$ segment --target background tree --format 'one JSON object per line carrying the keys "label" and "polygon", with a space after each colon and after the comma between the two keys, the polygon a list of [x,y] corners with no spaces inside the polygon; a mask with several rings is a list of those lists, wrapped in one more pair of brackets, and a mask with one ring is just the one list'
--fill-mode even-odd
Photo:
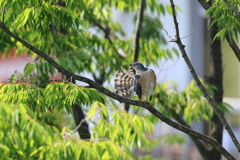
{"label": "background tree", "polygon": [[[6,1],[0,0],[0,6],[3,10],[0,26],[2,30],[1,49],[4,56],[14,47],[17,54],[30,54],[34,56],[34,62],[29,64],[25,68],[24,75],[18,76],[12,76],[11,81],[21,80],[21,82],[2,85],[0,98],[2,102],[0,116],[7,123],[0,126],[2,141],[1,151],[6,159],[10,157],[17,159],[53,159],[87,159],[105,159],[136,159],[130,150],[132,146],[151,149],[158,143],[159,139],[149,141],[145,136],[146,131],[152,133],[153,125],[160,119],[170,125],[190,135],[204,159],[210,159],[211,150],[206,149],[200,139],[210,144],[217,150],[214,154],[219,159],[221,154],[230,159],[234,159],[221,145],[221,137],[215,140],[189,129],[193,120],[198,122],[202,120],[217,119],[212,109],[202,97],[200,90],[191,82],[185,91],[179,92],[168,83],[159,84],[156,92],[156,96],[153,102],[153,106],[139,101],[126,99],[116,95],[103,87],[113,77],[113,73],[122,66],[128,67],[129,63],[138,59],[147,65],[151,63],[156,66],[161,58],[173,58],[173,53],[177,55],[176,49],[161,49],[166,43],[158,25],[147,25],[150,19],[142,17],[145,9],[151,13],[156,12],[160,15],[168,11],[175,17],[175,13],[170,10],[170,5],[165,6],[154,1],[83,1],[79,2],[73,1],[43,1],[33,0],[24,2],[14,1]],[[126,39],[120,25],[113,21],[111,17],[113,9],[120,11],[129,12],[136,12],[136,22],[135,37]],[[89,140],[84,141],[75,137],[71,131],[62,126],[57,125],[53,117],[57,117],[65,111],[69,113],[73,112],[79,133],[80,137]],[[115,103],[110,97],[124,103],[133,105],[133,111],[137,111],[138,115],[134,115],[120,110],[121,106]],[[55,69],[67,77],[64,82],[56,83],[50,83],[49,78],[58,73]],[[230,45],[234,45],[230,28],[228,28],[212,35],[223,36],[227,33]],[[230,7],[223,2],[218,0],[211,2],[213,7],[207,12],[215,15],[216,9],[215,4],[220,4],[227,9]],[[179,34],[177,31],[177,40],[171,40],[177,42],[185,59],[185,52],[180,40]],[[214,99],[221,104],[221,97],[216,90],[211,90],[211,85],[209,91],[214,93]],[[71,82],[77,80],[85,82],[90,86],[79,86]],[[95,81],[82,76],[78,76],[74,74],[90,73]],[[91,131],[91,140],[86,122],[92,122],[94,126]],[[212,84],[217,86],[221,95],[221,81],[218,86],[214,80]],[[160,21],[156,18],[152,18],[154,22],[161,25]],[[175,118],[181,125],[168,118]],[[198,1],[204,5],[210,5],[204,1]],[[231,8],[229,12],[234,15],[236,14]],[[222,71],[215,67],[213,72]],[[151,114],[143,113],[146,108]],[[171,0],[171,6],[174,12],[174,4]],[[83,112],[87,113],[87,118],[84,118]],[[219,17],[212,16],[216,19],[213,23],[217,21]],[[238,16],[233,22],[238,23]],[[221,65],[221,61],[217,60],[215,61]],[[222,131],[221,126],[216,131]],[[208,100],[208,94],[204,94]],[[101,93],[108,95],[104,97]],[[201,85],[197,80],[197,85]],[[27,78],[31,81],[26,82]],[[97,114],[100,118],[96,119]],[[215,121],[218,125],[221,123]],[[217,56],[221,56],[220,52]],[[10,134],[13,136],[5,136]]]}
{"label": "background tree", "polygon": [[[209,36],[209,42],[208,40],[209,45],[210,51],[209,50],[211,60],[210,65],[210,71],[207,77],[207,82],[215,86],[217,90],[214,90],[213,98],[215,102],[221,104],[223,101],[223,78],[222,73],[223,75],[222,61],[221,42],[226,38],[230,46],[233,50],[235,54],[237,59],[239,60],[240,51],[233,38],[235,36],[238,40],[239,30],[239,15],[231,7],[239,7],[239,4],[234,1],[229,1],[225,0],[223,1],[219,1],[211,0],[207,2],[205,1],[199,0],[199,2],[203,7],[203,8],[207,10],[207,14],[210,14],[208,18]],[[215,139],[222,145],[223,131],[223,126],[218,117],[214,115],[211,121],[213,126],[211,132],[211,136]],[[211,158],[217,159],[221,159],[221,154],[212,148],[210,151],[212,156],[215,156]],[[218,6],[221,8],[221,12],[215,7]],[[232,22],[234,21],[236,22],[233,24],[237,26],[232,27]]]}

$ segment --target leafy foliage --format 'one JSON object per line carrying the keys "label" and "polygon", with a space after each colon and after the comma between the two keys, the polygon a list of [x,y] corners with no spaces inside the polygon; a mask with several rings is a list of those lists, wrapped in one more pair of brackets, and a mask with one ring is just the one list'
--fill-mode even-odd
{"label": "leafy foliage", "polygon": [[[106,107],[101,104],[100,103],[101,109],[101,113],[102,111],[101,117],[98,121],[96,126],[94,126],[92,135],[94,139],[95,138],[101,137],[106,138],[114,142],[115,143],[125,146],[131,146],[135,143],[138,147],[142,147],[149,146],[150,141],[147,140],[145,134],[147,130],[150,133],[152,133],[153,125],[150,121],[142,117],[136,116],[138,115],[127,114],[127,112],[120,111],[116,111],[114,112],[108,117],[106,113],[107,113]],[[92,113],[94,113],[94,115],[97,110],[99,105],[93,105],[95,106],[91,109],[95,112],[90,111],[88,116],[93,116]]]}
{"label": "leafy foliage", "polygon": [[[213,0],[213,5],[207,10],[206,15],[211,15],[214,19],[211,24],[211,26],[216,23],[221,29],[216,35],[214,38],[214,39],[219,38],[219,37],[223,39],[225,38],[227,33],[229,33],[230,38],[232,39],[234,38],[238,40],[238,36],[240,33],[240,16],[236,15],[236,14],[224,1],[220,0]],[[240,3],[234,0],[228,0],[233,6],[234,7],[239,10],[240,6]]]}
{"label": "leafy foliage", "polygon": [[[179,92],[177,88],[177,84],[174,82],[169,80],[167,83],[158,85],[156,90],[155,92],[156,96],[154,97],[153,98],[153,105],[158,108],[159,111],[170,118],[175,118],[173,112],[173,111],[177,113],[184,120],[185,120],[188,125],[191,125],[195,120],[195,122],[199,122],[203,120],[209,121],[212,117],[214,115],[214,111],[210,104],[207,101],[203,96],[201,92],[195,84],[194,80],[191,81],[184,91]],[[232,109],[230,105],[225,103],[221,103],[223,104],[218,104],[219,108],[223,113],[228,112],[229,109]],[[213,90],[217,89],[213,86],[204,84],[210,94],[213,94]],[[158,122],[158,119],[150,114],[146,116],[154,123]],[[138,114],[142,114],[145,115],[147,114],[143,110],[138,108],[134,108],[135,111],[138,111]]]}
{"label": "leafy foliage", "polygon": [[[107,108],[101,103],[95,100],[101,100],[102,96],[101,96],[93,90],[75,86],[74,84],[59,83],[49,84],[43,89],[30,84],[22,84],[6,84],[1,87],[0,94],[1,103],[0,112],[0,118],[6,120],[6,123],[1,123],[0,128],[1,131],[0,136],[6,138],[1,138],[1,153],[4,153],[5,158],[14,155],[13,159],[24,159],[28,158],[33,159],[70,159],[85,159],[91,157],[95,159],[114,159],[117,157],[120,159],[131,159],[130,147],[137,143],[139,147],[146,146],[150,143],[145,136],[145,131],[152,132],[153,124],[145,118],[123,112],[117,110],[108,116]],[[92,142],[86,142],[78,139],[76,136],[67,134],[66,130],[64,127],[61,132],[54,126],[49,126],[38,118],[38,112],[45,113],[48,111],[56,110],[59,112],[66,108],[66,111],[77,98],[79,103],[89,105],[93,103],[92,110],[89,111],[89,117],[96,116],[96,111],[100,105],[101,111],[101,119],[99,119],[98,124],[92,129],[93,135]],[[111,121],[107,121],[111,116]],[[9,103],[2,103],[3,101]],[[123,146],[124,150],[120,147]],[[122,121],[124,119],[127,121]]]}
{"label": "leafy foliage", "polygon": [[[137,9],[139,1],[96,1],[90,2],[86,0],[80,2],[63,0],[58,2],[54,0],[48,1],[41,1],[35,0],[20,2],[12,0],[8,1],[1,0],[0,5],[1,9],[5,4],[5,24],[17,33],[21,37],[30,42],[37,48],[54,57],[59,64],[73,73],[80,72],[101,73],[108,77],[116,70],[118,66],[129,64],[132,60],[134,47],[132,44],[132,38],[122,40],[124,33],[120,25],[112,20],[112,11],[111,6],[116,6],[115,10],[130,12]],[[149,29],[149,25],[145,27],[148,31],[142,33],[142,38],[140,48],[139,61],[149,64],[165,57],[173,58],[173,54],[172,49],[161,49],[158,44],[167,44],[162,35],[160,38],[153,35],[161,35],[161,31],[157,27]],[[33,75],[39,79],[48,79],[49,73],[54,74],[55,70],[41,59],[40,57],[36,57],[34,61],[35,66],[35,70],[32,70]],[[165,6],[155,1],[149,0],[146,8],[153,12],[157,11],[158,15],[165,14]],[[8,48],[16,47],[16,53],[20,54],[30,52],[18,43],[8,43]],[[125,58],[121,58],[119,50],[122,50]],[[106,35],[112,39],[112,44],[106,37]],[[149,20],[145,19],[143,23],[145,23]],[[28,71],[26,75],[31,75]],[[10,42],[6,38],[5,41]],[[149,36],[151,39],[149,42]],[[146,57],[146,55],[152,55]]]}
{"label": "leafy foliage", "polygon": [[94,90],[82,87],[69,83],[62,82],[60,83],[52,83],[48,84],[45,88],[41,88],[35,84],[27,84],[23,83],[15,84],[6,84],[1,86],[0,91],[0,101],[8,103],[25,104],[31,108],[35,112],[41,111],[41,113],[45,113],[45,112],[54,110],[61,111],[65,109],[71,114],[71,106],[73,103],[81,105],[91,105],[95,101],[100,101],[105,98]]}
{"label": "leafy foliage", "polygon": [[[182,143],[181,136],[177,139],[168,136],[150,140],[146,138],[146,133],[152,133],[153,129],[153,123],[146,118],[128,113],[114,108],[110,108],[99,102],[103,97],[91,89],[82,88],[72,84],[63,82],[61,83],[48,84],[45,88],[40,88],[35,85],[22,83],[16,84],[8,84],[2,85],[0,92],[0,101],[9,103],[1,103],[1,112],[0,110],[1,119],[5,119],[8,123],[4,123],[0,128],[2,137],[8,137],[3,139],[1,143],[4,144],[1,148],[6,158],[13,154],[19,159],[33,158],[44,159],[60,158],[63,159],[85,157],[114,159],[116,155],[120,159],[125,159],[127,156],[129,160],[134,157],[129,149],[133,146],[150,150],[162,140],[163,140],[170,144],[176,142],[176,140]],[[60,112],[64,109],[68,110],[71,105],[77,98],[81,104],[92,104],[92,108],[88,113],[88,119],[90,123],[95,121],[95,125],[92,129],[92,139],[93,143],[82,141],[73,135],[67,133],[65,128],[62,128],[62,132],[57,128],[39,119],[39,110],[41,114],[52,113],[53,110]],[[97,114],[101,115],[96,120]],[[3,136],[11,134],[13,136]],[[6,120],[4,116],[8,115]],[[109,111],[113,109],[113,113]],[[63,145],[67,143],[69,145]],[[91,152],[87,150],[93,150]]]}
{"label": "leafy foliage", "polygon": [[48,160],[53,159],[116,159],[132,159],[119,145],[109,141],[90,142],[81,140],[73,136],[66,136],[66,129],[63,128],[61,132],[53,126],[49,126],[45,124],[40,122],[35,118],[31,110],[24,104],[20,104],[16,105],[3,103],[1,101],[0,106],[0,120],[4,119],[6,121],[0,124],[0,147],[1,159],[5,160],[10,158],[15,159],[44,159]]}

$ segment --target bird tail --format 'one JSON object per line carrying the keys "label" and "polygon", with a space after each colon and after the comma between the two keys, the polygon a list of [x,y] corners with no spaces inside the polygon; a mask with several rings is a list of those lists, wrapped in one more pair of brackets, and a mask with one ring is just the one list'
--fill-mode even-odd
{"label": "bird tail", "polygon": [[133,85],[134,80],[133,83],[131,79],[131,81],[128,81],[116,79],[113,81],[115,82],[114,85],[114,89],[119,90],[124,89],[128,89],[132,87]]}
{"label": "bird tail", "polygon": [[122,90],[117,90],[116,93],[117,94],[123,97],[130,98],[135,95],[135,93],[133,89],[120,89]]}
{"label": "bird tail", "polygon": [[128,97],[128,98],[133,96],[134,94],[133,86],[134,84],[134,76],[130,74],[122,67],[123,72],[119,71],[116,72],[115,77],[116,79],[114,80],[115,84],[114,82],[114,87],[116,90],[116,94],[117,94],[124,97]]}

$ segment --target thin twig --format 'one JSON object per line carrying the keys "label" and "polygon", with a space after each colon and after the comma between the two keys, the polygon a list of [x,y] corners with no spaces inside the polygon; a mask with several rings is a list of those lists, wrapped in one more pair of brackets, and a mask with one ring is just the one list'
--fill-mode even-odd
{"label": "thin twig", "polygon": [[83,123],[88,121],[90,119],[88,118],[84,118],[86,119],[82,119],[79,124],[72,132],[73,133],[74,133],[81,127]]}
{"label": "thin twig", "polygon": [[[169,40],[171,40],[171,36],[169,35],[167,31],[164,27],[160,25],[155,22],[144,13],[143,13],[146,18],[151,22],[158,26],[159,28],[163,29],[166,33],[168,37]],[[139,8],[139,10],[140,10],[140,9]]]}
{"label": "thin twig", "polygon": [[178,45],[184,59],[196,83],[202,92],[205,97],[211,105],[215,111],[221,122],[227,131],[236,147],[238,151],[239,153],[240,151],[240,145],[237,139],[229,125],[224,117],[222,113],[218,108],[216,104],[203,85],[199,79],[188,57],[185,50],[185,46],[182,43],[180,38],[178,24],[175,11],[175,6],[173,0],[170,0],[172,9],[174,24],[175,24],[176,36],[177,41],[176,42]]}
{"label": "thin twig", "polygon": [[[158,26],[160,28],[164,30],[168,37],[170,43],[171,42],[175,42],[176,40],[177,39],[172,39],[170,35],[169,35],[167,30],[162,26],[158,24],[151,19],[146,15],[143,13],[146,18],[151,22]],[[179,39],[183,39],[189,36],[194,33],[194,28],[193,31],[189,34],[188,35],[181,38]]]}
{"label": "thin twig", "polygon": [[210,137],[207,136],[196,131],[192,130],[185,126],[173,121],[161,113],[150,104],[140,101],[130,99],[122,97],[110,91],[92,80],[86,77],[80,76],[72,73],[65,69],[61,66],[54,60],[48,55],[42,51],[39,50],[26,41],[14,34],[1,22],[0,23],[0,27],[3,31],[16,40],[21,43],[30,50],[46,60],[48,62],[55,68],[60,72],[68,77],[72,77],[77,80],[87,83],[94,88],[103,94],[117,100],[122,103],[129,103],[129,104],[145,108],[146,109],[155,116],[172,127],[185,133],[200,139],[210,144],[217,150],[225,157],[228,159],[235,159],[229,152],[216,141]]}
{"label": "thin twig", "polygon": [[[90,119],[91,118],[101,112],[102,112],[103,109],[102,109],[101,109],[98,111],[93,115],[87,118],[81,120],[79,124],[72,132],[73,133],[74,133],[81,127],[82,123],[89,121]],[[96,122],[92,121],[91,122],[95,123],[96,126]],[[105,108],[104,109],[109,109],[107,107]]]}
{"label": "thin twig", "polygon": [[95,113],[95,114],[87,118],[81,120],[77,127],[71,132],[74,133],[81,127],[82,123],[89,121],[93,123],[95,125],[97,125],[97,122],[91,120],[92,117],[97,115],[99,113],[103,111],[103,110],[110,109],[117,109],[113,107],[107,107],[100,109],[96,112]]}
{"label": "thin twig", "polygon": [[179,38],[182,39],[183,39],[188,37],[192,34],[194,33],[194,28],[193,31],[186,36]]}
{"label": "thin twig", "polygon": [[5,83],[3,82],[14,80],[18,82],[26,82],[33,83],[46,82],[53,82],[51,81],[62,82],[66,80],[63,79],[59,80],[55,79],[51,80],[40,80],[36,81],[26,80],[21,80],[11,79],[7,79],[2,81],[1,82],[1,83]]}
{"label": "thin twig", "polygon": [[240,16],[240,11],[238,11],[238,9],[234,7],[231,3],[226,0],[223,0],[234,12],[236,15]]}
{"label": "thin twig", "polygon": [[[119,53],[112,40],[109,35],[110,33],[110,29],[106,28],[104,28],[98,21],[93,18],[92,17],[92,22],[100,29],[104,32],[106,40],[107,38],[109,42],[112,46],[114,51],[118,54],[120,58],[125,59],[126,57],[126,56]],[[115,37],[117,37],[116,34]]]}

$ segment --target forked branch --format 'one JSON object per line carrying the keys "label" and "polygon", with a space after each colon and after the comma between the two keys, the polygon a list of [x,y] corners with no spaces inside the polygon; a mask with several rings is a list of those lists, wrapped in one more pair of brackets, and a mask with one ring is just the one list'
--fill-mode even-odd
{"label": "forked branch", "polygon": [[227,131],[236,147],[238,151],[239,153],[240,151],[240,145],[237,139],[229,125],[224,117],[222,113],[218,108],[216,104],[203,85],[199,79],[188,57],[185,50],[185,46],[182,43],[180,37],[179,31],[178,24],[176,16],[175,7],[173,0],[170,0],[171,5],[172,9],[173,19],[175,25],[176,35],[176,41],[175,41],[177,44],[187,65],[196,83],[202,92],[204,96],[208,101],[211,105],[215,111],[221,122]]}

